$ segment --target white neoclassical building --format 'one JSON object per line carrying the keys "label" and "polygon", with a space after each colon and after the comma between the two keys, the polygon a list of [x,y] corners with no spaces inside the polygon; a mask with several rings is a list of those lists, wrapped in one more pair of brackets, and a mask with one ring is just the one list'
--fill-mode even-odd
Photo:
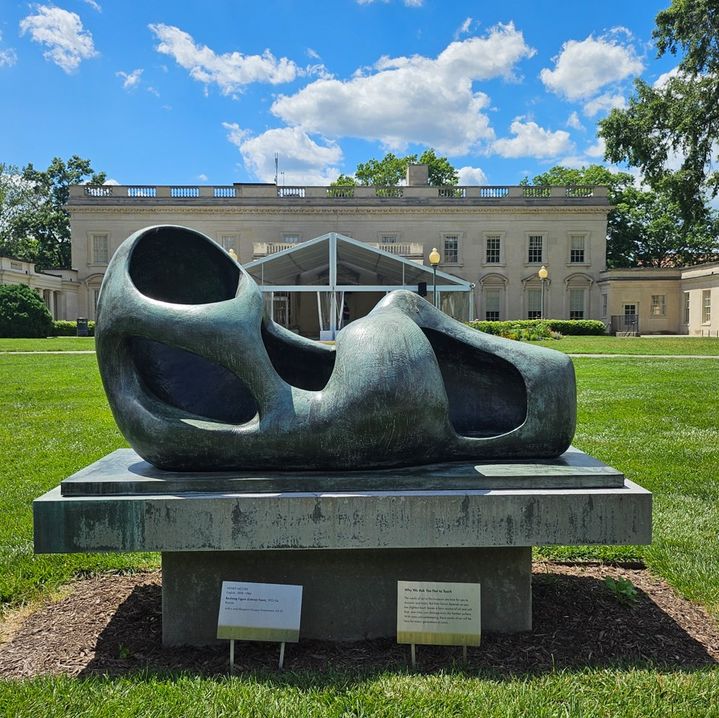
{"label": "white neoclassical building", "polygon": [[[305,243],[333,234],[343,238],[346,255],[350,244],[365,246],[383,257],[382,270],[353,266],[351,257],[340,263],[344,300],[353,319],[367,312],[383,291],[402,286],[421,292],[423,283],[433,286],[428,257],[434,247],[439,251],[438,276],[444,280],[445,290],[440,289],[438,303],[460,319],[571,318],[601,318],[599,280],[605,267],[607,214],[610,207],[604,187],[545,187],[501,186],[429,187],[426,166],[418,165],[410,167],[405,187],[351,187],[277,186],[273,184],[237,184],[225,186],[73,186],[68,206],[72,236],[72,265],[80,285],[75,311],[68,310],[68,317],[83,316],[92,319],[106,264],[121,242],[138,229],[162,223],[186,226],[206,234],[227,250],[233,249],[244,266],[279,269],[280,257]],[[282,289],[272,289],[277,320],[310,336],[318,336],[323,321],[299,288],[318,278],[323,267],[314,272],[283,270]],[[430,271],[410,282],[407,267],[422,264]],[[544,265],[549,274],[543,284],[537,272]],[[397,258],[397,265],[390,272],[387,254]],[[405,266],[405,284],[396,281]]]}

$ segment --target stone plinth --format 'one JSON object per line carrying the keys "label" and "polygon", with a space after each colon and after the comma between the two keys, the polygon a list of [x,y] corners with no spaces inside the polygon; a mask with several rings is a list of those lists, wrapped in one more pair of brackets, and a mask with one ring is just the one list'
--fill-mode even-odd
{"label": "stone plinth", "polygon": [[301,637],[347,640],[395,635],[396,580],[479,581],[482,585],[482,622],[484,630],[511,632],[531,629],[531,546],[553,544],[645,544],[651,541],[651,494],[625,478],[619,472],[574,449],[555,460],[515,463],[453,464],[383,472],[305,475],[307,491],[297,474],[174,474],[153,469],[130,450],[120,450],[73,476],[34,502],[36,552],[159,551],[163,553],[163,636],[166,644],[204,644],[214,641],[221,580],[302,583],[304,591]]}

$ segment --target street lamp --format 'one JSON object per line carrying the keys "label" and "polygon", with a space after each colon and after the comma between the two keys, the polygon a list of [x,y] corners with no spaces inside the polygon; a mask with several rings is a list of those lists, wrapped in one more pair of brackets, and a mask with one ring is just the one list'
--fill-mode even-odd
{"label": "street lamp", "polygon": [[233,247],[228,250],[228,253],[233,260],[238,263],[239,263],[238,255],[236,253]]}
{"label": "street lamp", "polygon": [[541,282],[541,305],[540,318],[544,320],[545,306],[545,284],[548,278],[549,274],[547,267],[543,265],[538,271],[538,276]]}
{"label": "street lamp", "polygon": [[437,248],[433,248],[428,257],[430,263],[433,268],[433,304],[436,308],[437,304],[437,291],[436,278],[437,266],[440,262],[441,258]]}

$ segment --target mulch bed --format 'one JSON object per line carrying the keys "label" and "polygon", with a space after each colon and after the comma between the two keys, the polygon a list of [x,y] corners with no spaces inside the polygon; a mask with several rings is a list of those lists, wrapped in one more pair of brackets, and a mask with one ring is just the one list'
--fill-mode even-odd
{"label": "mulch bed", "polygon": [[[468,671],[486,670],[505,675],[533,674],[561,669],[623,665],[654,666],[670,670],[688,670],[719,664],[719,625],[703,609],[677,596],[668,585],[642,569],[590,564],[569,565],[535,564],[533,582],[533,632],[512,635],[484,635],[481,647],[469,649]],[[55,603],[47,604],[26,618],[0,648],[0,678],[22,678],[43,675],[122,675],[142,671],[186,671],[203,676],[228,673],[228,644],[205,648],[163,648],[161,644],[161,575],[159,571],[128,575],[104,575],[76,581],[69,596]],[[342,644],[306,640],[286,647],[285,669],[291,671],[332,669],[353,671],[402,670],[409,664],[409,648],[384,639]],[[275,643],[236,643],[236,671],[276,670],[279,650]],[[463,666],[460,648],[417,646],[418,671],[431,671]],[[624,605],[603,581],[606,576],[629,579],[639,591],[635,602]]]}

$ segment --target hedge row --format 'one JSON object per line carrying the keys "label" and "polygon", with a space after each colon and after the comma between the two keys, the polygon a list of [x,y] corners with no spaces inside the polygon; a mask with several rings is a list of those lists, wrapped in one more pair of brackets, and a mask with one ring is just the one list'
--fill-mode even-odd
{"label": "hedge row", "polygon": [[[77,336],[77,321],[55,320],[53,324],[52,336]],[[94,336],[95,325],[95,321],[88,321],[88,332],[89,336]]]}
{"label": "hedge row", "polygon": [[469,322],[468,326],[490,334],[512,338],[519,334],[521,338],[539,339],[552,337],[552,333],[566,335],[606,335],[606,328],[603,322],[596,320],[567,320],[547,319],[541,320],[489,321],[477,321]]}
{"label": "hedge row", "polygon": [[0,337],[18,338],[16,337],[43,338],[48,336],[52,330],[52,318],[44,302],[35,291],[26,285],[0,285]]}

